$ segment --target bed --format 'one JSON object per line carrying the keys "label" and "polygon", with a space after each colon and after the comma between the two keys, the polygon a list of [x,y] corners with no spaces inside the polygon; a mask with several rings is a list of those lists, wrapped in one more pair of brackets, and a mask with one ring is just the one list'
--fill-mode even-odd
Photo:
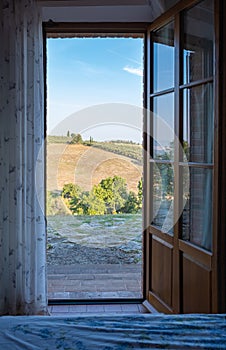
{"label": "bed", "polygon": [[64,350],[91,350],[95,349],[102,350],[121,349],[148,349],[152,348],[175,349],[226,349],[226,315],[165,315],[161,314],[111,315],[106,314],[102,315],[87,314],[78,316],[63,316],[59,317],[53,316],[4,316],[0,317],[0,349],[3,350],[53,350],[57,349]]}

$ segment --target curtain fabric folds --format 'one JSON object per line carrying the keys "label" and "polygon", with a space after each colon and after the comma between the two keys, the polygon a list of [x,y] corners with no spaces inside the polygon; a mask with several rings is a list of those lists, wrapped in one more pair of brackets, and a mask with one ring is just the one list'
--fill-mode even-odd
{"label": "curtain fabric folds", "polygon": [[[0,141],[0,314],[23,315],[47,314],[46,269],[46,244],[44,206],[44,152],[41,152],[44,140],[44,131],[43,104],[44,100],[43,87],[43,55],[42,24],[38,6],[35,0],[2,0],[0,4]],[[41,185],[43,188],[36,188]]]}

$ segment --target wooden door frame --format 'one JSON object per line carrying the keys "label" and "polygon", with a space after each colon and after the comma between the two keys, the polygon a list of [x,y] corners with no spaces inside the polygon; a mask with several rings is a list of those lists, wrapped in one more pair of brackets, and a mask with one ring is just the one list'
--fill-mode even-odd
{"label": "wooden door frame", "polygon": [[[226,22],[223,14],[226,12],[226,4],[224,0],[215,0],[215,81],[214,85],[215,99],[215,128],[214,132],[215,142],[215,153],[214,155],[216,167],[214,177],[214,219],[213,230],[214,234],[213,243],[213,257],[212,262],[215,272],[212,277],[214,287],[212,291],[213,299],[213,312],[226,312],[226,302],[225,298],[226,290],[226,264],[225,260],[226,254],[226,217],[225,213],[226,207],[226,135],[226,62]],[[150,69],[151,59],[148,47],[150,41],[149,38],[150,32],[146,29],[153,30],[159,28],[181,11],[199,2],[201,0],[182,0],[162,15],[151,24],[147,23],[60,23],[46,22],[43,26],[44,40],[49,33],[56,36],[59,31],[63,35],[69,32],[73,34],[78,33],[82,34],[99,33],[117,33],[118,31],[122,33],[141,33],[145,36],[144,69],[147,73],[144,76],[144,106],[147,114],[150,106],[147,91],[150,90],[151,78]],[[144,300],[148,298],[148,289],[150,273],[150,268],[149,261],[150,259],[148,247],[150,243],[148,231],[150,207],[149,196],[147,195],[150,191],[150,174],[148,169],[146,156],[144,156],[144,207],[143,211],[144,233],[144,243],[143,256],[144,266],[143,271],[144,279],[143,283],[144,289]],[[146,155],[150,150],[150,138],[147,133],[148,127],[147,117],[144,123],[144,151]],[[44,59],[44,70],[46,69]]]}
{"label": "wooden door frame", "polygon": [[[144,114],[146,109],[146,55],[146,37],[147,29],[150,24],[144,22],[138,23],[139,22],[115,23],[110,22],[102,23],[85,23],[63,22],[56,22],[51,21],[43,23],[44,58],[44,67],[45,83],[46,81],[46,45],[45,45],[47,38],[68,38],[79,37],[83,38],[88,37],[88,38],[105,37],[142,37],[144,44],[144,60],[143,101]],[[49,304],[80,304],[87,303],[92,304],[117,303],[141,303],[145,302],[145,294],[146,282],[145,278],[146,256],[145,239],[143,238],[143,269],[142,273],[143,277],[143,286],[142,290],[143,298],[137,299],[138,298],[129,299],[125,298],[115,299],[117,298],[109,299],[77,300],[71,299],[55,299],[53,300],[49,299]],[[45,84],[45,120],[47,113],[47,88]],[[143,237],[145,236],[144,229],[145,225],[144,223],[145,217],[143,208],[142,212],[143,230]],[[151,312],[157,312],[152,306],[147,304],[147,308],[149,308]],[[145,132],[143,132],[143,147],[145,147]],[[47,131],[45,127],[45,138],[47,135]],[[144,119],[144,125],[145,123],[145,117]]]}
{"label": "wooden door frame", "polygon": [[217,233],[213,240],[214,254],[213,264],[217,272],[213,277],[215,288],[213,291],[213,300],[214,298],[213,311],[221,313],[226,312],[226,240],[226,217],[225,213],[226,209],[226,132],[226,60],[226,23],[225,18],[226,8],[226,4],[225,0],[215,0],[215,39],[216,43],[215,54],[215,73],[216,77],[215,84],[215,91],[216,95],[215,100],[215,107],[216,121],[215,128],[216,146],[215,157],[218,167],[215,178],[215,184],[216,192],[214,196],[217,205],[214,208],[214,215],[216,219],[214,228]]}

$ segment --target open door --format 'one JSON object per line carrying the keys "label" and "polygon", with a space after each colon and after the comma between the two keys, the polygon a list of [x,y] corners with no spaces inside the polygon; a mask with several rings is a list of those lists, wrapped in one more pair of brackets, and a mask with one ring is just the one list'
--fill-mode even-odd
{"label": "open door", "polygon": [[157,310],[168,313],[207,313],[216,312],[215,274],[216,276],[215,250],[216,232],[213,212],[214,204],[217,199],[214,191],[216,170],[214,151],[214,97],[214,1],[205,0],[197,2],[181,2],[181,6],[175,7],[175,14],[171,9],[168,18],[166,14],[150,26],[147,36],[147,115],[145,126],[146,139],[145,174],[145,204],[144,217],[146,249],[145,253],[146,261],[146,298]]}

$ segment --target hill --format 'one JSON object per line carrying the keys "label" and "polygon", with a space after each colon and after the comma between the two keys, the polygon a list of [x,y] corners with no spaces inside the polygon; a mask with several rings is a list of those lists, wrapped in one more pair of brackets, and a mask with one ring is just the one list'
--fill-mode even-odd
{"label": "hill", "polygon": [[[51,141],[47,143],[47,191],[61,191],[64,184],[70,182],[75,183],[82,187],[85,190],[90,191],[93,185],[98,183],[105,177],[117,175],[125,178],[129,189],[137,193],[137,184],[142,175],[142,168],[141,163],[136,156],[132,156],[133,154],[138,155],[139,151],[141,154],[141,146],[133,144],[109,142],[107,143],[99,143],[94,147],[83,144],[68,144],[65,142],[69,139],[64,137],[63,143],[60,143],[60,138],[54,140],[54,135]],[[122,154],[128,154],[126,156]]]}
{"label": "hill", "polygon": [[117,141],[108,141],[104,142],[94,142],[92,146],[95,147],[117,154],[133,159],[140,165],[142,164],[142,147],[141,145],[129,142]]}

